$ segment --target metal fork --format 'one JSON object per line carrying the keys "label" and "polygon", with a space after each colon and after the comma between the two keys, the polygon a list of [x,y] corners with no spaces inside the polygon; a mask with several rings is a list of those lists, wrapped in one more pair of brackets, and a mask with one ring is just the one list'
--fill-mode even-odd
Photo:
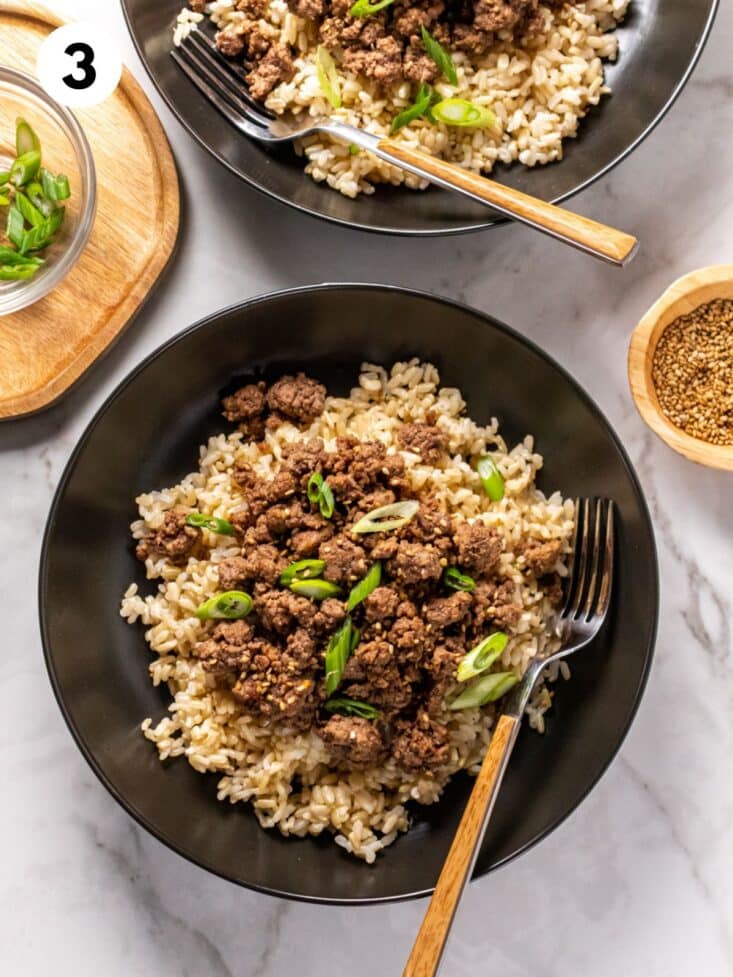
{"label": "metal fork", "polygon": [[572,563],[565,589],[564,605],[556,621],[557,635],[562,639],[562,646],[557,652],[542,660],[533,660],[512,695],[508,697],[494,730],[489,748],[467,804],[406,967],[402,977],[436,977],[459,901],[472,872],[530,696],[544,669],[588,645],[597,635],[606,619],[612,590],[614,559],[614,505],[612,501],[586,499],[576,504],[576,521]]}
{"label": "metal fork", "polygon": [[384,160],[445,189],[451,190],[480,203],[488,204],[502,214],[602,259],[618,265],[625,265],[636,252],[638,243],[635,237],[481,176],[462,167],[434,157],[403,142],[375,135],[358,128],[326,117],[310,119],[305,123],[289,122],[276,118],[253,100],[247,91],[243,71],[222,55],[212,40],[202,31],[196,29],[171,53],[174,61],[210,103],[238,130],[249,137],[267,144],[288,142],[320,133],[367,151]]}

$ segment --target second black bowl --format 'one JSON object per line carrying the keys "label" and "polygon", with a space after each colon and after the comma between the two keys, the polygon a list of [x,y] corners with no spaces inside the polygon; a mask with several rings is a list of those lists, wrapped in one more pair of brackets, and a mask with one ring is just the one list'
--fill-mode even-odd
{"label": "second black bowl", "polygon": [[145,716],[162,717],[170,700],[166,689],[151,687],[147,671],[149,653],[140,628],[128,626],[119,616],[119,600],[132,579],[147,591],[143,568],[134,558],[128,528],[136,513],[134,498],[141,492],[175,483],[196,466],[198,445],[223,427],[218,395],[234,376],[260,368],[271,374],[296,365],[325,381],[332,392],[348,393],[363,359],[386,364],[414,355],[437,364],[445,385],[461,387],[472,416],[484,424],[497,415],[505,438],[512,443],[531,432],[546,462],[538,484],[574,496],[610,495],[619,509],[618,573],[609,625],[595,644],[572,659],[572,679],[560,685],[544,736],[522,730],[476,870],[478,876],[514,857],[548,833],[580,803],[616,753],[637,708],[651,660],[658,608],[657,567],[650,519],[629,460],[600,411],[564,371],[531,343],[492,319],[464,307],[423,294],[391,288],[358,285],[307,287],[256,299],[199,323],[154,353],[109,398],[85,432],[65,472],[53,504],[43,548],[40,584],[41,631],[53,687],[76,742],[104,784],[139,822],[169,846],[204,867],[238,883],[272,893],[316,901],[357,902],[393,900],[427,893],[436,881],[472,783],[467,776],[455,776],[438,805],[414,809],[415,826],[368,867],[325,838],[297,840],[262,830],[248,807],[216,802],[216,775],[200,776],[182,759],[163,764],[138,727]]}

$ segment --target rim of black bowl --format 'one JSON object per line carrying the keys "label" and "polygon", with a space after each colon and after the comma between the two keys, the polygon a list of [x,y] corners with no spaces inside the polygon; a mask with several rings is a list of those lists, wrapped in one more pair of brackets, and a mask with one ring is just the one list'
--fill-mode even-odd
{"label": "rim of black bowl", "polygon": [[624,742],[638,710],[650,674],[658,631],[660,586],[658,556],[650,512],[634,468],[622,443],[601,408],[565,368],[532,340],[501,321],[464,303],[420,290],[393,285],[354,282],[336,283],[328,282],[271,291],[223,308],[196,322],[159,346],[122,379],[97,410],[80,437],[65,467],[53,498],[43,537],[38,580],[38,602],[40,629],[45,663],[54,694],[65,722],[77,746],[97,778],[118,803],[137,823],[168,848],[200,868],[234,884],[271,896],[313,904],[336,905],[374,905],[402,902],[431,895],[433,887],[390,896],[342,898],[303,895],[249,882],[226,875],[190,851],[174,843],[138,810],[112,783],[79,732],[67,707],[56,676],[45,609],[49,548],[61,500],[78,458],[84,449],[90,435],[114,402],[148,365],[190,334],[204,328],[222,316],[288,295],[302,295],[320,291],[370,290],[403,294],[453,307],[473,315],[525,345],[559,372],[571,385],[579,397],[601,419],[613,442],[628,474],[649,532],[653,575],[653,619],[646,651],[644,668],[618,740],[609,756],[587,788],[566,811],[514,852],[501,859],[470,881],[476,880],[499,869],[528,851],[550,834],[578,809],[608,770]]}
{"label": "rim of black bowl", "polygon": [[[409,229],[355,222],[332,216],[299,203],[257,184],[247,174],[240,171],[195,132],[173,100],[159,83],[149,64],[142,47],[133,28],[126,0],[120,0],[124,18],[132,43],[148,77],[167,106],[189,135],[224,167],[254,190],[284,205],[315,218],[344,227],[355,230],[405,237],[429,237],[448,236],[475,232],[510,223],[510,219],[499,215],[485,221],[477,221],[449,228],[421,229]],[[560,204],[593,185],[622,162],[644,141],[663,119],[674,104],[689,80],[704,50],[719,8],[720,0],[712,0],[709,14],[687,67],[666,103],[643,131],[619,154],[596,173],[572,189],[551,198],[550,203]],[[303,172],[303,179],[310,178]]]}

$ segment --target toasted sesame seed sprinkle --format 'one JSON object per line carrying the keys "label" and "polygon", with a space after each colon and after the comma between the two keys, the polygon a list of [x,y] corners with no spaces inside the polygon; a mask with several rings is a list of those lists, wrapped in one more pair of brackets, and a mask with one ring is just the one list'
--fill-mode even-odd
{"label": "toasted sesame seed sprinkle", "polygon": [[673,424],[691,436],[716,445],[733,445],[733,300],[717,299],[700,306],[689,313],[674,320],[663,332],[653,353],[652,379],[662,412]]}

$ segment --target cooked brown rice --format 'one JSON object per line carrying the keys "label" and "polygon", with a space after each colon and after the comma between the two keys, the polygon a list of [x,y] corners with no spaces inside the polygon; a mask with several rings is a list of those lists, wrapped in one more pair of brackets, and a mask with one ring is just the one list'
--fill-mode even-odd
{"label": "cooked brown rice", "polygon": [[[529,167],[562,159],[563,140],[576,136],[581,118],[611,90],[605,85],[603,59],[615,60],[619,45],[613,30],[625,15],[629,0],[588,0],[570,3],[555,12],[543,7],[545,29],[520,43],[499,34],[499,44],[473,65],[462,52],[453,53],[458,75],[457,87],[444,80],[434,86],[443,97],[461,97],[491,108],[498,120],[495,129],[462,129],[419,120],[399,131],[395,138],[476,171],[489,172],[496,162],[511,163],[518,161]],[[334,112],[320,88],[315,61],[317,42],[312,25],[292,12],[285,0],[269,0],[266,18],[260,22],[261,29],[272,38],[296,47],[294,78],[277,86],[266,99],[266,107],[279,114],[291,112],[300,117],[331,115],[341,122],[354,124],[380,136],[388,134],[392,120],[413,101],[414,93],[409,83],[398,84],[385,94],[364,78],[340,71],[343,105]],[[425,182],[362,151],[353,156],[348,146],[317,135],[298,148],[307,158],[306,172],[349,197],[373,192],[375,183],[405,184],[413,188],[424,188]],[[235,31],[246,15],[236,9],[236,0],[215,0],[205,8],[217,28]],[[177,45],[204,17],[186,8],[177,21],[173,40]]]}
{"label": "cooked brown rice", "polygon": [[[144,735],[156,744],[161,760],[184,755],[196,771],[220,774],[218,798],[225,801],[250,801],[262,827],[276,827],[285,835],[317,835],[326,830],[334,834],[336,843],[369,863],[408,826],[407,802],[435,803],[451,775],[464,768],[475,772],[490,739],[492,716],[488,710],[449,711],[440,719],[450,728],[451,760],[434,774],[405,773],[390,761],[379,767],[347,773],[329,768],[326,749],[315,731],[295,732],[284,724],[271,726],[244,712],[228,691],[217,687],[191,652],[206,628],[194,615],[195,609],[218,590],[217,562],[238,552],[237,545],[213,535],[209,560],[190,558],[184,569],[163,558],[146,560],[147,577],[159,581],[156,593],[143,597],[133,583],[123,596],[121,614],[131,624],[139,621],[146,627],[145,638],[156,657],[149,667],[153,684],[167,683],[173,698],[165,717],[143,721]],[[242,502],[229,477],[236,462],[247,462],[263,475],[277,471],[283,444],[302,438],[321,437],[330,449],[339,435],[383,441],[391,452],[398,450],[396,433],[403,422],[424,421],[429,412],[448,436],[451,461],[444,467],[425,466],[416,455],[403,451],[413,489],[432,493],[454,515],[492,525],[507,541],[500,574],[515,581],[524,613],[503,655],[501,666],[522,674],[531,658],[547,655],[558,646],[550,630],[553,610],[540,590],[523,575],[514,555],[525,539],[561,539],[568,553],[574,521],[574,504],[556,492],[547,498],[533,483],[542,463],[530,435],[510,450],[500,436],[496,419],[483,428],[467,417],[459,390],[440,387],[436,367],[413,360],[395,365],[389,370],[366,364],[349,398],[328,397],[324,413],[304,433],[286,422],[266,433],[266,450],[244,441],[240,433],[213,436],[200,450],[199,468],[173,487],[141,495],[137,500],[141,518],[131,525],[134,539],[160,526],[166,511],[180,504],[227,519]],[[477,475],[464,458],[485,451],[489,447],[505,480],[506,494],[500,503],[491,503],[481,491]],[[541,732],[552,693],[543,685],[528,709],[529,724]]]}

